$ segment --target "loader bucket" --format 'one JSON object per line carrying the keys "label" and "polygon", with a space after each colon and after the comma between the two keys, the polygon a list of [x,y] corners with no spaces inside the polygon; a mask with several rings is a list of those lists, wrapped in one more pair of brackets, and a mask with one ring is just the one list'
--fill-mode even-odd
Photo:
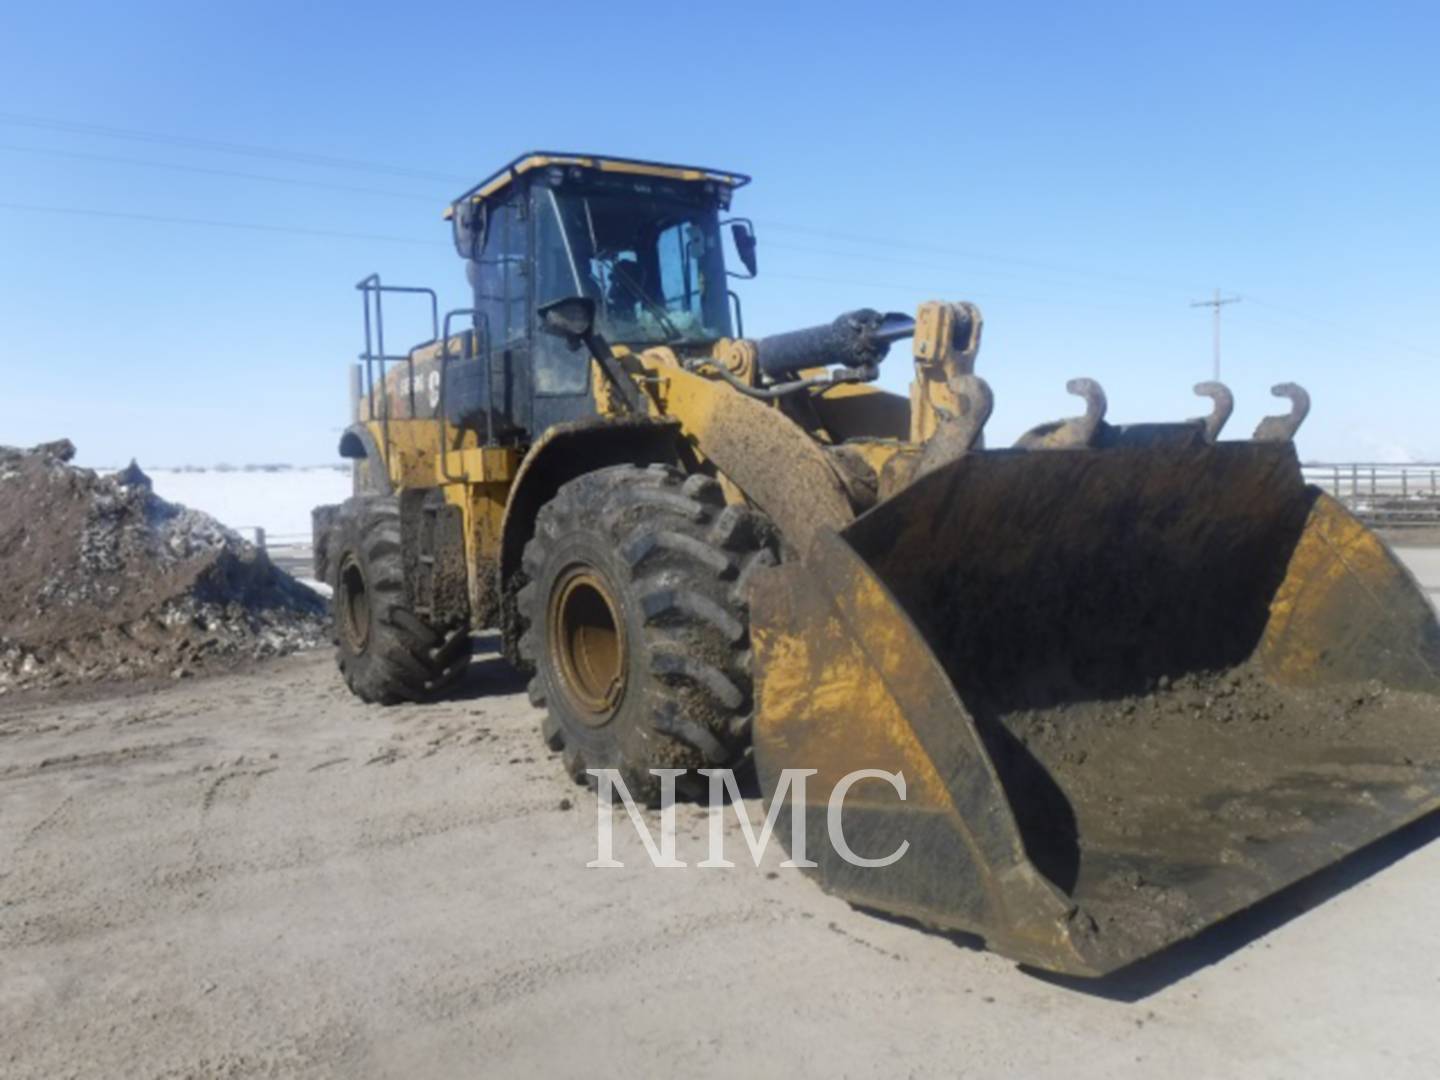
{"label": "loader bucket", "polygon": [[[802,798],[781,799],[780,835],[789,836],[789,815],[804,804],[806,850],[824,887],[855,904],[984,937],[990,948],[1039,968],[1080,975],[1101,975],[1193,934],[1440,807],[1440,627],[1424,594],[1383,543],[1329,496],[1304,485],[1292,443],[1229,442],[1211,446],[975,452],[922,477],[839,532],[822,531],[804,559],[768,571],[751,590],[757,683],[755,758],[767,799],[783,796],[782,770],[812,770]],[[841,779],[864,768],[904,774],[904,797],[882,778]],[[843,793],[840,845],[834,838],[834,795]],[[890,856],[908,844],[890,865],[856,865]]]}

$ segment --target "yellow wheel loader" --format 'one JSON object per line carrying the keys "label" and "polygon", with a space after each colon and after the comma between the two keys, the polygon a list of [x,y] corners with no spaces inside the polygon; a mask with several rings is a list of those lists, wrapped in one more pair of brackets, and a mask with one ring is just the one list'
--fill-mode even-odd
{"label": "yellow wheel loader", "polygon": [[[781,837],[802,805],[811,870],[824,887],[859,905],[983,937],[991,948],[1045,970],[1098,976],[1187,937],[1440,806],[1440,629],[1425,596],[1385,546],[1331,497],[1304,483],[1292,439],[1309,405],[1299,386],[1274,388],[1290,405],[1247,439],[1221,440],[1232,397],[1220,383],[1200,384],[1206,415],[1172,423],[1110,424],[1099,385],[1074,379],[1080,415],[1035,427],[1008,449],[983,444],[991,390],[974,372],[982,317],[970,303],[925,302],[913,316],[860,309],[817,327],[750,340],[727,278],[755,276],[755,230],[728,208],[747,177],[733,171],[575,154],[530,153],[458,197],[446,211],[474,303],[442,314],[434,292],[361,281],[367,338],[340,453],[355,464],[356,496],[315,512],[316,575],[331,584],[340,670],[364,701],[417,701],[443,694],[466,670],[472,631],[498,626],[503,654],[527,675],[545,741],[579,782],[593,769],[617,769],[632,794],[654,801],[661,789],[650,771],[754,764],[767,800],[781,802]],[[382,299],[399,294],[429,304],[431,341],[387,354]],[[915,370],[908,400],[873,386],[881,361],[908,340]],[[844,784],[843,851],[829,841],[827,805]],[[857,769],[900,775],[903,784],[852,779]],[[804,773],[804,797],[787,800],[787,780]]]}

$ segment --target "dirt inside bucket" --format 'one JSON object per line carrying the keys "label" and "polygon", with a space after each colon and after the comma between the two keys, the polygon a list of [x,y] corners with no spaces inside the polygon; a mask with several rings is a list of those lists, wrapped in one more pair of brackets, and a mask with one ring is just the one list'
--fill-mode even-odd
{"label": "dirt inside bucket", "polygon": [[1299,689],[1277,686],[1249,663],[1233,670],[1157,680],[1152,693],[1006,713],[981,726],[1012,803],[1031,860],[1082,907],[1101,935],[1142,940],[1174,940],[1395,828],[1436,801],[1440,789],[1440,697],[1396,691],[1377,682]]}

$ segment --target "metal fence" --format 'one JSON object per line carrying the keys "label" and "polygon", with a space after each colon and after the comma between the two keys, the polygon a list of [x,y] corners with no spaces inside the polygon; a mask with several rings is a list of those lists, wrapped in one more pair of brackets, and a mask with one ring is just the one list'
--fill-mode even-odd
{"label": "metal fence", "polygon": [[1303,467],[1306,480],[1324,489],[1342,502],[1368,525],[1390,529],[1440,527],[1440,463],[1389,464],[1385,463],[1347,462],[1343,463],[1311,463]]}
{"label": "metal fence", "polygon": [[247,525],[235,526],[235,530],[257,547],[263,549],[309,547],[312,542],[312,534],[307,532],[294,534],[268,532],[263,526]]}

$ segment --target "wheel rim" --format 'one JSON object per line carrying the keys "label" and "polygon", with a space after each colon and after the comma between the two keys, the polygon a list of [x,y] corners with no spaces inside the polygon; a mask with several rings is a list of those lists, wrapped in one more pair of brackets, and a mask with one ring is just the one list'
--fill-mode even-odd
{"label": "wheel rim", "polygon": [[347,555],[342,562],[338,577],[337,588],[341,601],[341,630],[350,648],[355,652],[362,652],[368,642],[370,627],[370,608],[368,590],[363,571],[353,555]]}
{"label": "wheel rim", "polygon": [[568,697],[578,706],[579,719],[590,726],[600,726],[608,722],[619,706],[625,688],[626,644],[616,605],[603,578],[587,566],[575,566],[561,574],[552,590],[547,617],[547,634],[556,667]]}

